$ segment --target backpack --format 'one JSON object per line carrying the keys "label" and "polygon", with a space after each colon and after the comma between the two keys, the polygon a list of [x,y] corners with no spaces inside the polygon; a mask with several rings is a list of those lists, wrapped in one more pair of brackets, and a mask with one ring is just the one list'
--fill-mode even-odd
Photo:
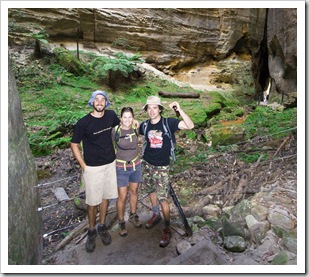
{"label": "backpack", "polygon": [[[121,136],[121,134],[120,125],[118,125],[114,127],[115,133],[115,137],[113,141],[114,143],[115,154],[116,153],[118,148],[122,149],[123,150],[133,150],[136,148],[124,148],[119,145],[119,142],[120,138],[124,138],[126,136]],[[137,137],[138,137],[138,134],[136,129],[134,126],[132,127],[134,132],[133,134]]]}
{"label": "backpack", "polygon": [[[176,160],[175,153],[175,146],[176,142],[173,138],[172,134],[169,127],[167,118],[162,117],[162,123],[165,134],[167,135],[170,140],[171,145],[170,156],[174,162]],[[144,128],[143,129],[144,137],[144,142],[142,148],[142,157],[144,154],[147,143],[146,136],[146,131],[148,126],[149,120],[148,118],[140,127]],[[143,124],[143,127],[142,126]]]}

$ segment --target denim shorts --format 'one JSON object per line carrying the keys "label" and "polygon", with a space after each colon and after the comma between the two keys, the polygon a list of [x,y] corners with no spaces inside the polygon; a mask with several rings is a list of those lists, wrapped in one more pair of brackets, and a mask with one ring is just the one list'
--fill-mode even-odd
{"label": "denim shorts", "polygon": [[126,172],[123,167],[116,167],[117,179],[117,186],[120,187],[125,187],[129,185],[129,182],[135,183],[139,183],[142,182],[142,170],[141,163],[140,163],[135,166],[135,170],[134,171],[133,167],[126,167]]}

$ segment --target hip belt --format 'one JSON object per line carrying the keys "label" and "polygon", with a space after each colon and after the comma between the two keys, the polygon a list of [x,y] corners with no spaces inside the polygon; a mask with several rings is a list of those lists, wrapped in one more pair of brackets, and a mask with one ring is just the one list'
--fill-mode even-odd
{"label": "hip belt", "polygon": [[139,156],[137,155],[133,160],[129,161],[122,160],[118,159],[115,160],[118,162],[123,163],[124,169],[125,172],[126,170],[126,166],[127,164],[131,164],[133,165],[133,169],[135,172],[136,168],[135,169],[136,164],[135,161],[138,160]]}

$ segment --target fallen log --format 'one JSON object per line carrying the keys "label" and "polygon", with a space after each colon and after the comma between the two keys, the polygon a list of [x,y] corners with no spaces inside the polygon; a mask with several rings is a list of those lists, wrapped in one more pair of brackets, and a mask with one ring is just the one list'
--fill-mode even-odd
{"label": "fallen log", "polygon": [[159,91],[159,95],[166,98],[199,98],[200,96],[200,94],[199,93],[191,92],[171,92]]}

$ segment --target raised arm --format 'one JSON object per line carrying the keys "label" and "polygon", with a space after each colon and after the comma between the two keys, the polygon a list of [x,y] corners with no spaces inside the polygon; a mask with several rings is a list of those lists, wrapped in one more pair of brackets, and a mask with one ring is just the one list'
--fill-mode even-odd
{"label": "raised arm", "polygon": [[171,103],[170,102],[169,107],[174,110],[175,105],[176,107],[176,112],[177,110],[182,118],[182,119],[179,123],[178,127],[180,128],[178,129],[192,129],[194,128],[194,124],[190,117],[182,110],[178,102],[175,101]]}

